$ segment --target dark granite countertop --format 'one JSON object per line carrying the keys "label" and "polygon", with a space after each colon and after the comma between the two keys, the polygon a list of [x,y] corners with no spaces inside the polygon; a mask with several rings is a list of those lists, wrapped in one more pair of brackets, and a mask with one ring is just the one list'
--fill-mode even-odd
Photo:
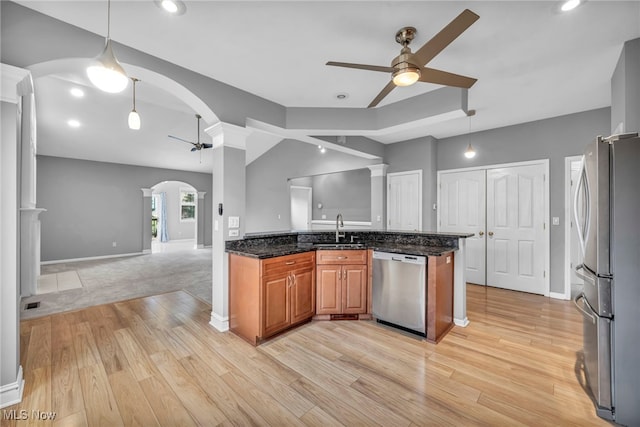
{"label": "dark granite countertop", "polygon": [[[466,234],[432,233],[364,232],[352,232],[354,238],[358,239],[358,246],[352,246],[347,243],[340,244],[335,246],[334,233],[328,232],[290,232],[288,233],[267,233],[248,236],[244,239],[226,242],[226,252],[258,259],[263,259],[320,250],[354,250],[371,249],[379,251],[401,254],[424,256],[439,256],[458,249],[457,239],[471,236]],[[345,240],[350,241],[350,236],[348,230]]]}

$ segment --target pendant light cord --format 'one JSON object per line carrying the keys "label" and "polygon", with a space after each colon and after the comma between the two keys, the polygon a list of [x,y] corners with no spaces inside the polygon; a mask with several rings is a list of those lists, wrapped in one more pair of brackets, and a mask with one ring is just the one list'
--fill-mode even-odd
{"label": "pendant light cord", "polygon": [[107,39],[110,39],[110,0],[108,0],[108,26]]}

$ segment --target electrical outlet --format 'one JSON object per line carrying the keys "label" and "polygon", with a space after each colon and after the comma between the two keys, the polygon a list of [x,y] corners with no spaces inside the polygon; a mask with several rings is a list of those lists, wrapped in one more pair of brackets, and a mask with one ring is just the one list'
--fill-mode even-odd
{"label": "electrical outlet", "polygon": [[117,242],[115,241],[112,242],[112,247],[117,247]]}
{"label": "electrical outlet", "polygon": [[229,237],[238,237],[239,235],[239,230],[237,229],[232,229],[230,230],[229,231]]}

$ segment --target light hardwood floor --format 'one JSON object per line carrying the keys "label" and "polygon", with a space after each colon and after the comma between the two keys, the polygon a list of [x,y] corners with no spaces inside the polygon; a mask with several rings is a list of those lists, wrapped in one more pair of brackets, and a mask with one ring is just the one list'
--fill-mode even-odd
{"label": "light hardwood floor", "polygon": [[[539,296],[468,285],[468,314],[471,324],[466,328],[455,327],[437,346],[365,321],[312,322],[255,348],[230,333],[219,333],[209,326],[210,306],[182,291],[110,304],[21,322],[21,360],[26,381],[23,403],[6,409],[26,410],[30,418],[19,422],[3,420],[1,425],[138,425],[142,426],[163,425],[239,425],[398,426],[421,425],[465,426],[600,426],[609,424],[596,417],[593,406],[576,378],[576,356],[582,345],[580,316],[569,302],[552,300]],[[33,420],[33,410],[57,412],[54,422]]]}

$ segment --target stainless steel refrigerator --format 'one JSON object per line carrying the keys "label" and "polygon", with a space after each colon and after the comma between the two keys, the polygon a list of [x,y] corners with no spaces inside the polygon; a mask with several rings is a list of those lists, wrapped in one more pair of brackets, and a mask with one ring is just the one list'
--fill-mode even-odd
{"label": "stainless steel refrigerator", "polygon": [[583,264],[575,268],[584,281],[584,289],[573,300],[583,316],[584,346],[583,350],[586,385],[592,396],[599,416],[627,426],[640,426],[640,139],[637,133],[598,138],[587,146],[577,187],[574,213],[583,256]]}

